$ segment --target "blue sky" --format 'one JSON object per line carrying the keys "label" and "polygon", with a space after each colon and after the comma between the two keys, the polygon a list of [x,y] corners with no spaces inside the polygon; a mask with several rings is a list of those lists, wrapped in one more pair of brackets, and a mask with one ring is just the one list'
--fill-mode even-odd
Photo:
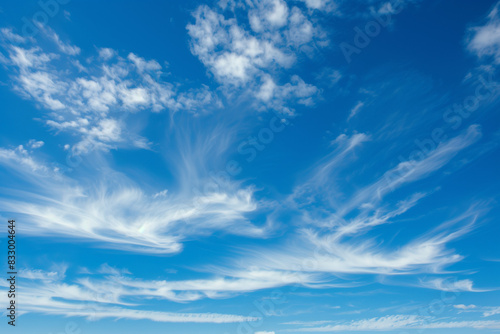
{"label": "blue sky", "polygon": [[[0,126],[0,215],[3,221],[17,219],[19,316],[15,330],[3,318],[0,328],[17,333],[259,333],[497,333],[500,329],[500,268],[498,191],[499,187],[500,3],[411,0],[354,1],[332,0],[193,1],[171,2],[45,0],[0,3],[0,99],[3,105]],[[0,246],[7,248],[7,230],[2,228]],[[1,294],[2,305],[8,305],[6,293]]]}

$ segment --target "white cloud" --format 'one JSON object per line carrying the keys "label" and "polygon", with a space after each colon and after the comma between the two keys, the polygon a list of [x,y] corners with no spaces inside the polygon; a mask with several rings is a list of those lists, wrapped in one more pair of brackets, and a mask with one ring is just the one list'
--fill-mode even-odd
{"label": "white cloud", "polygon": [[153,60],[148,61],[132,53],[130,53],[127,58],[134,63],[140,73],[146,72],[150,72],[161,71],[162,67],[157,61]]}
{"label": "white cloud", "polygon": [[54,54],[48,54],[41,52],[40,48],[36,47],[32,47],[28,49],[12,45],[8,51],[10,58],[7,64],[16,66],[21,69],[29,69],[34,67],[38,67],[43,68],[50,61],[56,57]]}
{"label": "white cloud", "polygon": [[440,143],[435,149],[428,152],[419,151],[420,160],[410,160],[402,162],[392,169],[388,171],[378,180],[372,184],[362,189],[338,209],[337,213],[342,216],[350,212],[361,205],[367,203],[376,203],[386,195],[404,185],[426,177],[442,167],[450,161],[456,154],[479,140],[482,134],[479,125],[471,125],[465,132],[445,142]]}
{"label": "white cloud", "polygon": [[500,307],[494,307],[492,308],[491,308],[483,313],[483,316],[486,317],[492,316],[495,315],[500,314]]}
{"label": "white cloud", "polygon": [[319,327],[311,327],[288,330],[294,332],[331,332],[354,331],[392,331],[406,329],[443,329],[462,328],[485,329],[500,329],[500,321],[446,321],[440,320],[430,317],[426,317],[414,315],[392,315],[390,316],[367,319]]}
{"label": "white cloud", "polygon": [[100,48],[99,50],[98,48],[99,57],[103,59],[104,60],[109,60],[115,56],[116,54],[116,53],[113,49],[109,48]]}
{"label": "white cloud", "polygon": [[293,46],[299,47],[308,43],[313,40],[316,32],[314,26],[302,12],[301,10],[296,7],[293,7],[290,16],[290,25],[289,29],[286,33],[287,38]]}
{"label": "white cloud", "polygon": [[166,188],[165,190],[163,190],[154,194],[153,197],[154,198],[163,197],[167,195],[168,191]]}
{"label": "white cloud", "polygon": [[[124,300],[130,297],[144,299],[152,298],[169,300],[177,302],[195,301],[206,298],[225,298],[247,292],[273,288],[307,281],[312,283],[318,280],[313,275],[268,271],[258,271],[254,270],[242,271],[227,271],[225,276],[219,274],[215,277],[203,279],[177,280],[142,280],[124,275],[120,272],[108,270],[110,274],[115,276],[97,280],[87,278],[78,280],[79,284],[97,294],[113,294],[116,300]],[[111,287],[107,282],[113,282]]]}
{"label": "white cloud", "polygon": [[58,266],[52,271],[46,271],[38,269],[32,269],[21,268],[18,272],[18,276],[24,279],[30,280],[34,280],[43,281],[48,285],[48,282],[59,281],[65,278],[65,273],[67,269],[67,266]]}
{"label": "white cloud", "polygon": [[[35,313],[49,315],[59,315],[67,317],[85,317],[92,321],[106,318],[140,320],[148,320],[162,322],[195,323],[234,323],[246,321],[255,321],[259,318],[253,317],[228,314],[208,313],[185,313],[167,312],[130,308],[131,304],[121,302],[113,289],[114,285],[112,281],[101,288],[108,288],[108,291],[97,292],[89,289],[83,285],[75,284],[69,284],[58,281],[50,281],[44,280],[39,282],[31,283],[24,281],[18,286],[24,293],[19,295],[18,300],[23,306],[23,313]],[[6,296],[1,296],[0,300],[7,302]]]}
{"label": "white cloud", "polygon": [[2,28],[0,31],[2,37],[12,42],[17,43],[24,43],[26,42],[26,38],[23,37],[14,33],[13,33],[12,29],[6,28]]}
{"label": "white cloud", "polygon": [[[270,272],[259,272],[255,271],[236,273],[236,277],[216,277],[205,279],[179,280],[142,280],[134,277],[125,269],[118,269],[103,263],[98,271],[99,275],[86,270],[80,272],[77,276],[70,279],[65,275],[66,266],[61,266],[53,271],[46,271],[38,269],[19,269],[19,276],[23,278],[19,283],[19,288],[24,292],[19,297],[19,302],[23,304],[23,312],[72,316],[84,316],[93,320],[105,318],[116,318],[139,319],[168,322],[226,323],[257,320],[257,317],[207,313],[180,313],[137,310],[131,307],[147,304],[153,299],[158,300],[168,300],[176,302],[185,302],[198,300],[204,298],[225,298],[240,293],[275,287],[296,282],[302,278],[296,275]],[[1,296],[0,299],[6,299],[6,296]]]}
{"label": "white cloud", "polygon": [[[410,241],[395,248],[383,248],[375,240],[361,237],[367,227],[387,222],[383,220],[369,219],[365,222],[356,222],[353,228],[345,229],[343,224],[323,226],[319,228],[305,228],[299,231],[297,238],[286,245],[271,249],[257,249],[247,250],[249,255],[242,258],[237,263],[263,270],[290,271],[301,273],[331,274],[337,276],[344,274],[371,274],[390,275],[415,274],[424,272],[437,273],[441,271],[443,267],[461,260],[461,256],[446,248],[447,243],[467,233],[479,213],[474,210],[470,210],[451,222],[445,222],[425,235]],[[447,291],[480,291],[472,288],[472,282],[468,280],[448,281],[438,279],[431,282],[421,283],[420,286]],[[389,217],[404,213],[412,203],[398,208],[395,212],[388,215]],[[450,230],[452,225],[460,222],[466,225],[455,230]]]}
{"label": "white cloud", "polygon": [[500,63],[500,27],[499,4],[497,3],[488,15],[484,25],[476,26],[470,29],[467,41],[467,46],[468,50],[474,53],[479,57],[492,56],[496,63]]}
{"label": "white cloud", "polygon": [[[473,283],[470,279],[452,281],[439,278],[437,279],[427,280],[421,282],[422,286],[427,288],[451,292],[461,292],[465,291],[472,292],[483,291],[481,290],[477,290],[473,288]],[[453,307],[457,308],[468,309],[463,305],[456,305]]]}
{"label": "white cloud", "polygon": [[392,330],[405,328],[421,321],[419,317],[414,315],[409,316],[397,315],[391,316],[377,318],[365,319],[344,324],[330,325],[322,327],[315,327],[304,329],[298,329],[295,331],[320,332],[354,331]]}
{"label": "white cloud", "polygon": [[295,100],[296,103],[301,105],[310,106],[314,104],[313,97],[320,91],[314,86],[306,83],[299,77],[294,75],[291,78],[290,82],[282,86],[277,85],[270,76],[265,76],[262,78],[263,82],[262,86],[255,93],[256,98],[264,103],[265,108],[272,108],[289,115],[293,114],[293,110],[285,104],[284,106],[284,101]]}
{"label": "white cloud", "polygon": [[457,304],[459,305],[453,305],[453,307],[457,309],[464,310],[472,309],[476,308],[476,305],[470,304],[472,305]]}
{"label": "white cloud", "polygon": [[[55,32],[46,27],[42,32],[58,45],[60,54],[49,53],[34,45],[36,41],[31,39],[29,45],[18,45],[21,41],[17,38],[11,38],[3,45],[9,56],[2,60],[10,71],[14,90],[23,97],[34,101],[47,112],[45,118],[46,124],[60,131],[68,131],[81,140],[70,147],[75,154],[85,153],[94,150],[107,150],[119,147],[129,147],[148,148],[148,141],[129,129],[127,122],[127,112],[146,110],[157,112],[165,110],[173,112],[181,110],[196,112],[205,112],[204,107],[217,108],[221,106],[217,97],[205,86],[195,89],[180,90],[178,84],[167,82],[162,79],[162,66],[155,60],[147,60],[132,53],[125,58],[118,56],[117,52],[108,48],[99,49],[97,58],[81,62],[76,57],[80,52],[79,48],[62,42]],[[2,33],[9,36],[13,33],[4,29]],[[77,73],[70,70],[77,68]]]}
{"label": "white cloud", "polygon": [[[106,247],[150,253],[173,253],[180,252],[184,238],[210,234],[222,230],[228,233],[257,237],[266,236],[269,226],[256,226],[249,222],[245,215],[257,210],[258,206],[253,197],[253,188],[249,187],[240,189],[237,184],[227,183],[216,188],[203,188],[209,182],[204,179],[196,181],[193,175],[180,178],[180,184],[175,196],[150,196],[135,182],[116,171],[112,171],[101,165],[99,169],[102,173],[94,174],[91,179],[72,179],[34,158],[22,145],[15,149],[0,149],[0,164],[15,171],[27,184],[26,192],[19,194],[14,191],[6,191],[1,193],[2,200],[0,206],[3,210],[23,216],[25,221],[26,233],[41,235],[53,234],[64,235],[91,241],[97,241]],[[105,127],[97,130],[92,136],[101,136],[102,141],[113,140],[114,132]],[[192,192],[195,186],[202,188],[199,192]],[[187,193],[181,189],[191,189]]]}
{"label": "white cloud", "polygon": [[68,55],[73,56],[80,54],[81,50],[79,47],[68,44],[62,41],[61,40],[59,36],[54,32],[52,31],[48,31],[48,33],[50,37],[56,44],[61,52]]}
{"label": "white cloud", "polygon": [[45,308],[33,307],[27,307],[27,310],[32,310],[47,314],[53,314],[69,316],[80,316],[87,317],[93,320],[108,318],[122,319],[143,320],[148,320],[160,322],[181,323],[236,323],[257,321],[259,318],[228,314],[208,313],[181,313],[137,310],[114,307],[88,307],[62,303],[62,307],[52,307]]}
{"label": "white cloud", "polygon": [[[235,13],[236,17],[228,17],[218,9],[202,5],[194,12],[195,22],[187,26],[191,40],[191,50],[203,63],[228,92],[240,88],[251,97],[257,97],[260,105],[291,114],[291,105],[295,103],[310,105],[318,91],[316,87],[306,83],[294,73],[289,74],[289,83],[279,84],[280,72],[288,73],[298,58],[303,56],[312,49],[312,44],[323,37],[319,30],[298,7],[289,8],[288,4],[281,0],[268,0],[264,1],[250,1],[245,4],[241,3]],[[252,29],[248,29],[243,25],[238,23],[239,19],[248,21]]]}
{"label": "white cloud", "polygon": [[368,229],[378,225],[387,224],[394,218],[403,214],[416,205],[419,200],[426,196],[422,193],[415,193],[408,199],[400,201],[395,209],[386,213],[379,209],[372,215],[360,215],[344,223],[338,227],[336,234],[336,238],[347,235],[354,235]]}
{"label": "white cloud", "polygon": [[358,101],[358,103],[352,108],[348,117],[348,120],[355,116],[363,107],[364,106],[364,102],[360,101]]}
{"label": "white cloud", "polygon": [[31,149],[36,149],[41,147],[45,144],[44,143],[43,141],[39,141],[32,139],[28,142],[27,146],[28,145]]}
{"label": "white cloud", "polygon": [[0,162],[3,164],[12,168],[15,168],[16,165],[20,165],[22,167],[29,168],[33,172],[38,172],[45,173],[49,172],[49,167],[44,164],[39,162],[35,160],[29,152],[25,149],[23,145],[19,145],[16,149],[10,149],[0,148]]}
{"label": "white cloud", "polygon": [[[392,223],[395,219],[408,213],[428,193],[417,192],[393,205],[381,204],[385,194],[391,189],[419,180],[440,169],[459,152],[476,142],[481,136],[479,128],[473,125],[461,134],[444,142],[428,152],[418,161],[403,162],[392,170],[403,171],[388,181],[383,177],[350,195],[341,193],[336,181],[337,173],[348,166],[353,152],[370,138],[364,134],[340,135],[331,143],[337,147],[316,165],[302,183],[295,187],[293,194],[288,198],[285,209],[288,216],[292,208],[297,214],[293,222],[298,228],[294,238],[284,245],[263,249],[247,249],[248,256],[244,256],[237,262],[265,270],[277,270],[329,274],[337,276],[344,274],[371,274],[388,275],[415,274],[424,272],[436,274],[442,272],[446,266],[461,261],[463,257],[447,247],[449,243],[469,233],[480,215],[486,211],[479,205],[473,205],[461,214],[443,222],[436,223],[437,227],[420,236],[407,240],[395,247],[383,247],[381,241],[367,236],[369,232],[378,226]],[[439,278],[421,283],[417,286],[448,291],[480,291],[473,288],[472,281],[465,279],[449,283],[443,279]],[[345,204],[339,204],[341,198]],[[315,208],[321,204],[321,209]]]}
{"label": "white cloud", "polygon": [[205,6],[200,6],[194,14],[196,22],[187,26],[188,31],[192,39],[192,51],[215,75],[222,83],[243,84],[252,79],[259,74],[261,68],[265,69],[276,63],[283,67],[288,67],[294,62],[294,55],[278,48],[272,41],[258,38],[238,25],[234,19],[227,19],[221,14]]}
{"label": "white cloud", "polygon": [[367,134],[361,133],[355,133],[349,136],[345,134],[341,134],[331,143],[335,148],[310,169],[313,169],[307,176],[306,180],[303,180],[302,183],[295,187],[293,192],[289,197],[288,202],[294,206],[301,207],[314,202],[318,203],[326,198],[330,207],[337,196],[338,189],[329,185],[335,184],[337,175],[352,159],[356,148],[371,140]]}
{"label": "white cloud", "polygon": [[337,7],[337,5],[334,0],[300,0],[304,2],[309,9],[328,11],[326,12],[334,11]]}
{"label": "white cloud", "polygon": [[287,24],[289,13],[289,9],[287,3],[282,0],[267,0],[263,1],[254,1],[248,13],[250,23],[253,30],[259,32],[283,27]]}
{"label": "white cloud", "polygon": [[453,307],[459,310],[460,310],[459,313],[464,312],[469,312],[482,313],[483,317],[489,317],[495,315],[500,314],[500,307],[491,307],[477,306],[473,304],[467,305],[463,304],[459,304],[457,305],[453,305]]}

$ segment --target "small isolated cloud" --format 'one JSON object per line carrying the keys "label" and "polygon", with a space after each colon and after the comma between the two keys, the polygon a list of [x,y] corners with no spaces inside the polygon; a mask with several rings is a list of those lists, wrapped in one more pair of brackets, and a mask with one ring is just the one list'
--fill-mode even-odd
{"label": "small isolated cloud", "polygon": [[71,13],[69,11],[65,10],[64,9],[63,13],[66,20],[71,21]]}
{"label": "small isolated cloud", "polygon": [[168,191],[167,189],[164,190],[154,194],[153,197],[154,198],[163,197],[167,195]]}
{"label": "small isolated cloud", "polygon": [[349,120],[357,114],[363,107],[365,105],[364,102],[360,101],[358,101],[358,103],[352,108],[348,117],[348,121]]}
{"label": "small isolated cloud", "polygon": [[467,310],[476,308],[476,305],[470,304],[472,305],[457,304],[459,305],[453,305],[454,308],[462,310]]}
{"label": "small isolated cloud", "polygon": [[102,48],[98,50],[99,56],[100,58],[104,60],[108,60],[112,58],[116,53],[113,49],[109,48]]}
{"label": "small isolated cloud", "polygon": [[275,334],[275,332],[273,331],[259,331],[257,332],[253,333],[255,334]]}
{"label": "small isolated cloud", "polygon": [[38,141],[36,140],[32,139],[28,142],[27,146],[32,149],[36,149],[41,147],[45,144],[44,143],[43,141]]}
{"label": "small isolated cloud", "polygon": [[[473,283],[470,279],[460,280],[447,280],[442,278],[439,278],[426,281],[421,281],[422,287],[438,290],[452,292],[460,292],[464,291],[473,292],[481,292],[485,290],[478,290],[473,287]],[[465,305],[456,305],[455,308],[466,307]],[[475,305],[470,305],[473,307]]]}
{"label": "small isolated cloud", "polygon": [[39,281],[43,281],[47,284],[50,282],[59,281],[65,278],[65,274],[67,267],[65,266],[60,266],[55,268],[55,270],[51,271],[46,271],[38,269],[34,269],[32,270],[24,268],[20,268],[18,275],[24,279],[28,280]]}

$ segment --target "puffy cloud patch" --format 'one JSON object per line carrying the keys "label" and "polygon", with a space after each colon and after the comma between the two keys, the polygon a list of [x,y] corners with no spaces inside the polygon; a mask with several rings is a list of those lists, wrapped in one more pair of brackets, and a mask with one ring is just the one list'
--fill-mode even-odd
{"label": "puffy cloud patch", "polygon": [[[221,8],[211,8],[205,5],[199,6],[193,14],[195,22],[186,26],[191,39],[191,50],[215,77],[229,91],[241,89],[254,100],[257,98],[257,105],[289,113],[293,111],[291,105],[298,103],[309,105],[313,103],[313,97],[318,94],[318,88],[306,83],[292,70],[298,59],[310,54],[315,47],[325,46],[327,42],[323,32],[301,9],[295,6],[291,7],[283,0],[267,0],[265,1],[250,1],[245,4],[241,3],[229,14]],[[282,76],[288,77],[288,82],[283,80]]]}
{"label": "puffy cloud patch", "polygon": [[107,150],[120,146],[144,148],[148,146],[146,140],[127,128],[127,113],[145,110],[159,112],[166,110],[173,112],[182,110],[199,112],[208,106],[213,108],[221,105],[218,99],[205,85],[198,88],[180,90],[178,83],[165,81],[161,65],[155,60],[147,60],[133,53],[129,53],[126,58],[120,57],[117,52],[109,48],[98,49],[98,56],[82,62],[76,58],[80,53],[80,48],[61,41],[57,34],[48,28],[44,28],[45,35],[57,45],[57,51],[46,51],[33,40],[26,40],[7,29],[1,30],[7,55],[0,60],[10,71],[14,90],[23,97],[37,103],[40,108],[47,110],[45,122],[54,130],[71,132],[80,140],[72,146],[73,153],[84,153],[94,149]]}

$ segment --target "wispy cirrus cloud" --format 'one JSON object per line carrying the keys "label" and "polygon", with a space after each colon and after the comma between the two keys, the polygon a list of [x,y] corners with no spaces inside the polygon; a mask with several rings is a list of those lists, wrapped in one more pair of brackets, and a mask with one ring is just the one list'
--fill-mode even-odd
{"label": "wispy cirrus cloud", "polygon": [[53,31],[50,27],[44,25],[38,24],[38,28],[42,30],[45,35],[55,43],[59,50],[59,51],[63,53],[71,56],[75,56],[80,54],[81,50],[79,47],[72,45],[61,40],[61,39],[57,33]]}
{"label": "wispy cirrus cloud", "polygon": [[[23,304],[23,312],[58,315],[84,317],[94,320],[105,318],[120,318],[166,322],[229,323],[259,320],[254,316],[245,316],[211,313],[182,313],[154,311],[155,304],[150,301],[167,300],[179,303],[190,302],[205,298],[226,298],[242,293],[281,286],[305,280],[297,275],[273,272],[263,272],[237,273],[232,277],[213,277],[205,279],[171,280],[142,280],[134,277],[125,269],[115,269],[104,263],[95,273],[88,271],[70,279],[65,274],[67,266],[56,266],[50,271],[21,268],[18,275],[23,279],[19,286],[23,292],[18,301]],[[154,309],[146,310],[136,308],[145,305]]]}
{"label": "wispy cirrus cloud", "polygon": [[457,329],[461,328],[476,329],[500,329],[500,321],[483,321],[479,320],[471,321],[453,321],[413,315],[391,315],[384,317],[365,319],[320,327],[312,327],[286,330],[290,332],[336,332],[357,331],[361,332],[378,331],[389,331],[417,329]]}
{"label": "wispy cirrus cloud", "polygon": [[[245,216],[258,208],[257,203],[253,197],[254,188],[250,187],[241,188],[235,183],[226,183],[224,188],[204,189],[197,193],[180,191],[175,195],[155,196],[154,192],[148,193],[135,182],[123,174],[109,169],[99,176],[94,175],[91,180],[75,179],[64,174],[57,166],[51,168],[21,146],[14,149],[0,149],[0,164],[9,169],[13,169],[26,183],[24,190],[3,190],[1,210],[21,216],[26,220],[25,232],[40,235],[58,235],[90,241],[99,242],[102,246],[140,252],[163,253],[176,253],[182,249],[182,241],[189,237],[206,235],[218,230],[236,234],[258,237],[266,235],[269,227],[253,225]],[[190,187],[182,184],[178,186],[181,190]]]}
{"label": "wispy cirrus cloud", "polygon": [[[477,288],[479,280],[460,277],[450,283],[448,270],[471,252],[469,248],[455,247],[459,239],[468,236],[486,210],[479,200],[468,198],[461,212],[457,205],[437,207],[432,203],[441,185],[436,179],[447,177],[447,168],[491,130],[474,125],[452,138],[395,163],[396,155],[411,139],[408,129],[424,133],[431,117],[419,109],[432,110],[448,97],[436,98],[433,86],[419,76],[401,75],[389,85],[382,70],[375,77],[382,83],[358,92],[370,92],[372,99],[354,95],[336,118],[337,104],[314,110],[315,122],[341,122],[328,134],[331,146],[316,162],[298,161],[300,180],[293,188],[294,177],[287,167],[249,184],[266,161],[232,179],[218,179],[237,143],[256,122],[252,111],[271,111],[291,115],[302,106],[311,106],[321,99],[321,82],[310,81],[314,76],[308,65],[317,60],[328,69],[327,79],[355,91],[355,75],[323,59],[332,43],[321,26],[325,14],[332,25],[343,20],[365,19],[369,12],[392,15],[395,11],[390,1],[355,2],[350,11],[342,12],[354,2],[321,0],[294,1],[267,0],[263,1],[227,1],[196,7],[186,32],[192,52],[205,67],[215,88],[202,85],[186,86],[173,78],[162,60],[142,58],[142,52],[123,52],[108,48],[97,48],[91,57],[61,34],[46,28],[38,41],[17,35],[10,29],[1,30],[4,54],[0,56],[15,92],[43,109],[43,123],[57,134],[72,134],[76,140],[58,145],[75,154],[89,154],[78,169],[69,170],[41,155],[54,147],[53,140],[24,140],[23,145],[0,148],[0,164],[10,177],[0,192],[0,210],[23,221],[19,228],[21,234],[97,244],[100,248],[112,248],[143,255],[176,254],[199,239],[212,236],[210,247],[217,259],[201,253],[194,277],[171,278],[161,267],[154,276],[136,277],[128,270],[114,268],[113,258],[96,270],[83,269],[75,276],[66,275],[66,268],[20,270],[23,306],[27,312],[94,318],[121,318],[168,322],[227,323],[254,321],[256,317],[227,314],[163,312],[165,305],[193,303],[188,307],[221,303],[220,299],[246,295],[258,291],[293,286],[303,289],[346,289],[372,284],[392,284],[391,279],[404,281],[403,287],[431,295],[437,291],[473,293],[486,290]],[[412,315],[386,315],[393,310],[408,312],[397,303],[382,308],[336,300],[343,316],[375,311],[381,316],[353,321],[323,320],[286,322],[304,332],[383,331],[432,328],[500,328],[497,321],[442,319]],[[314,298],[315,307],[299,306],[307,311],[339,309],[328,304],[337,291],[318,293],[300,292],[290,298]],[[482,57],[497,57],[487,46],[479,26],[471,40],[471,51]],[[290,154],[289,159],[309,159],[293,141],[266,153]],[[485,318],[498,314],[497,307],[473,308],[459,303],[453,312],[481,312]],[[380,288],[343,294],[349,299],[376,298]],[[150,151],[127,155],[107,151],[117,148],[142,148]],[[413,118],[393,111],[412,104],[418,99]],[[286,185],[272,194],[266,186],[274,187],[274,178]],[[313,135],[302,142],[307,150],[317,144]],[[154,117],[153,122],[135,122],[137,115]],[[411,82],[409,89],[401,90],[403,80]],[[378,107],[390,113],[386,120]],[[266,239],[253,241],[232,236]],[[275,334],[263,329],[256,334]],[[228,108],[219,108],[223,99]]]}
{"label": "wispy cirrus cloud", "polygon": [[360,207],[358,206],[377,202],[387,194],[395,190],[408,183],[425,178],[445,165],[459,152],[471,145],[480,139],[482,134],[479,125],[471,125],[465,132],[445,142],[440,143],[437,148],[426,153],[424,151],[420,152],[422,158],[418,160],[410,160],[402,162],[392,169],[387,171],[381,178],[372,184],[367,186],[360,190],[338,209],[339,215],[344,215]]}
{"label": "wispy cirrus cloud", "polygon": [[[321,233],[312,229],[304,229],[296,242],[302,245],[300,249],[292,245],[276,250],[256,251],[255,258],[247,259],[251,263],[258,266],[282,270],[289,270],[293,269],[301,271],[320,272],[335,274],[349,273],[382,274],[386,275],[438,271],[445,266],[458,261],[463,257],[446,249],[447,243],[465,234],[479,213],[473,210],[460,218],[465,222],[465,226],[453,231],[445,230],[441,233],[430,233],[414,240],[394,250],[387,249],[383,250],[376,246],[374,240],[366,239],[342,240],[342,234],[330,233]],[[448,226],[446,222],[441,226]]]}
{"label": "wispy cirrus cloud", "polygon": [[[481,130],[476,126],[471,126],[466,131],[436,147],[417,161],[405,161],[387,172],[378,180],[352,193],[342,205],[339,200],[330,200],[343,188],[337,187],[335,173],[349,165],[348,154],[355,148],[367,141],[368,137],[364,134],[344,135],[335,140],[336,149],[313,169],[309,177],[295,188],[293,195],[288,198],[290,205],[286,208],[298,210],[294,221],[297,226],[294,235],[286,244],[264,249],[247,249],[247,255],[236,261],[237,265],[252,266],[266,270],[278,270],[317,273],[339,277],[350,274],[407,275],[416,274],[424,272],[437,274],[442,273],[445,267],[460,261],[463,257],[447,247],[449,243],[462,237],[471,231],[479,216],[485,212],[483,205],[473,205],[468,209],[446,221],[437,222],[435,227],[419,236],[393,246],[384,247],[374,238],[369,236],[369,232],[409,213],[429,193],[417,192],[393,205],[383,204],[385,195],[390,191],[422,179],[442,168],[459,153],[477,141],[481,136]],[[446,291],[480,291],[472,287],[472,281],[465,279],[454,282],[452,287],[441,279],[437,279],[418,286]],[[394,171],[404,171],[391,178],[384,177]],[[318,203],[326,204],[318,209]]]}
{"label": "wispy cirrus cloud", "polygon": [[493,316],[500,314],[500,306],[480,306],[473,304],[467,305],[463,304],[459,304],[457,305],[453,305],[454,308],[459,310],[459,312],[476,313],[482,313],[483,318],[484,317],[488,317]]}
{"label": "wispy cirrus cloud", "polygon": [[112,295],[114,301],[123,301],[131,298],[168,300],[176,302],[189,302],[207,298],[216,299],[232,297],[247,292],[251,292],[307,282],[312,285],[321,281],[318,275],[304,273],[298,274],[291,272],[249,270],[231,270],[222,275],[206,274],[209,278],[180,280],[169,279],[161,280],[144,280],[133,277],[130,273],[113,272],[104,277],[98,278],[86,277],[77,279],[77,283],[86,289],[98,295]]}
{"label": "wispy cirrus cloud", "polygon": [[332,187],[332,184],[336,184],[336,178],[338,173],[347,166],[352,159],[356,148],[371,140],[370,136],[364,133],[355,133],[351,135],[341,134],[334,139],[331,144],[334,148],[330,153],[326,155],[312,167],[310,172],[306,174],[306,179],[302,181],[299,185],[295,187],[293,193],[289,196],[288,200],[291,204],[300,206],[309,204],[318,201],[322,201],[326,196],[326,200],[331,204],[337,202],[337,198],[340,191],[337,187]]}
{"label": "wispy cirrus cloud", "polygon": [[483,316],[487,317],[495,315],[500,314],[500,307],[493,307],[489,308],[483,312]]}
{"label": "wispy cirrus cloud", "polygon": [[[129,308],[110,305],[96,298],[94,294],[81,295],[75,286],[52,284],[50,289],[42,289],[38,291],[28,288],[19,300],[23,305],[23,313],[35,313],[47,315],[56,315],[68,317],[84,317],[93,321],[109,318],[114,319],[147,320],[159,322],[178,323],[233,323],[258,321],[258,318],[238,315],[214,313],[209,312],[205,313],[193,313],[169,312]],[[64,292],[64,295],[60,294],[56,294],[54,289]]]}
{"label": "wispy cirrus cloud", "polygon": [[[20,145],[14,148],[0,148],[0,158],[1,164],[10,168],[20,173],[24,170],[26,170],[28,174],[35,174],[48,176],[49,175],[55,176],[58,172],[58,166],[50,166],[34,158],[34,151],[44,145],[43,141],[30,140],[29,142],[24,145]],[[20,169],[15,167],[20,166]]]}

